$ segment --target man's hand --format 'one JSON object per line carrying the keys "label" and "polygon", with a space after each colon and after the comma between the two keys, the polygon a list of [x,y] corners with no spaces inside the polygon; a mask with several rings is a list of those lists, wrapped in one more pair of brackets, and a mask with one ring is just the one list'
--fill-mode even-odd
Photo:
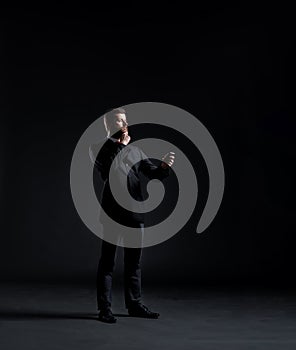
{"label": "man's hand", "polygon": [[164,170],[165,169],[172,166],[174,162],[175,157],[175,153],[174,152],[171,152],[167,153],[163,158],[162,156],[162,161],[161,166]]}
{"label": "man's hand", "polygon": [[122,133],[121,137],[118,140],[118,142],[123,144],[126,145],[130,142],[131,138],[128,134],[127,130],[126,132]]}

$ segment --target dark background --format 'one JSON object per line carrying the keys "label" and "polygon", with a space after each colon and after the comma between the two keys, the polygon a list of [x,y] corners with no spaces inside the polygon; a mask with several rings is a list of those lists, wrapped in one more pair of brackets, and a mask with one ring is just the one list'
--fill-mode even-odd
{"label": "dark background", "polygon": [[[223,158],[226,178],[225,195],[219,212],[211,226],[200,236],[194,233],[202,207],[198,208],[192,218],[180,233],[162,244],[145,249],[143,257],[143,283],[203,285],[208,284],[256,284],[272,286],[290,286],[294,285],[295,259],[295,207],[294,203],[295,121],[294,87],[295,81],[295,24],[292,10],[283,6],[250,7],[238,5],[197,4],[196,8],[169,2],[161,8],[151,3],[131,2],[125,6],[93,7],[75,3],[53,7],[43,4],[42,8],[14,5],[0,9],[1,163],[0,169],[1,219],[0,272],[2,281],[22,281],[95,283],[100,240],[85,227],[76,212],[71,198],[69,178],[71,158],[76,144],[84,130],[107,109],[136,102],[149,101],[168,103],[184,109],[198,117],[215,138]],[[120,280],[122,265],[120,249],[116,272]],[[199,155],[190,153],[193,160]]]}

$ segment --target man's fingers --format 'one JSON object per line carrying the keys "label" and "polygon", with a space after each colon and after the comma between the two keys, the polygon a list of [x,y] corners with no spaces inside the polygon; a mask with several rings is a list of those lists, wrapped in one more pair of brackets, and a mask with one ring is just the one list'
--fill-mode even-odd
{"label": "man's fingers", "polygon": [[167,153],[162,157],[162,161],[170,167],[173,165],[175,157],[175,153],[173,152],[169,152]]}
{"label": "man's fingers", "polygon": [[163,157],[163,159],[167,157],[171,158],[175,158],[175,153],[173,152],[170,152],[166,153]]}

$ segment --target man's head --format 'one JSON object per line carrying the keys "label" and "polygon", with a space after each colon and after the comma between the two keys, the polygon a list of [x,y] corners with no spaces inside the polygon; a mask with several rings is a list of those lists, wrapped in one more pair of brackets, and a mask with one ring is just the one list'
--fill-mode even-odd
{"label": "man's head", "polygon": [[127,126],[128,126],[127,120],[126,117],[126,111],[122,108],[115,108],[117,109],[113,109],[105,114],[104,117],[104,124],[107,132],[107,136],[109,137],[118,132],[121,130],[121,132],[127,132],[128,130]]}

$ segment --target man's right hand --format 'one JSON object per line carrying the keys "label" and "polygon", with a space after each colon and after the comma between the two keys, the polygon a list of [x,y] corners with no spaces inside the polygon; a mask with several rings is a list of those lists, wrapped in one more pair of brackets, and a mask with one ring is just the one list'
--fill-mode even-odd
{"label": "man's right hand", "polygon": [[123,144],[126,145],[130,142],[131,138],[128,134],[128,132],[124,132],[118,140],[118,142]]}

